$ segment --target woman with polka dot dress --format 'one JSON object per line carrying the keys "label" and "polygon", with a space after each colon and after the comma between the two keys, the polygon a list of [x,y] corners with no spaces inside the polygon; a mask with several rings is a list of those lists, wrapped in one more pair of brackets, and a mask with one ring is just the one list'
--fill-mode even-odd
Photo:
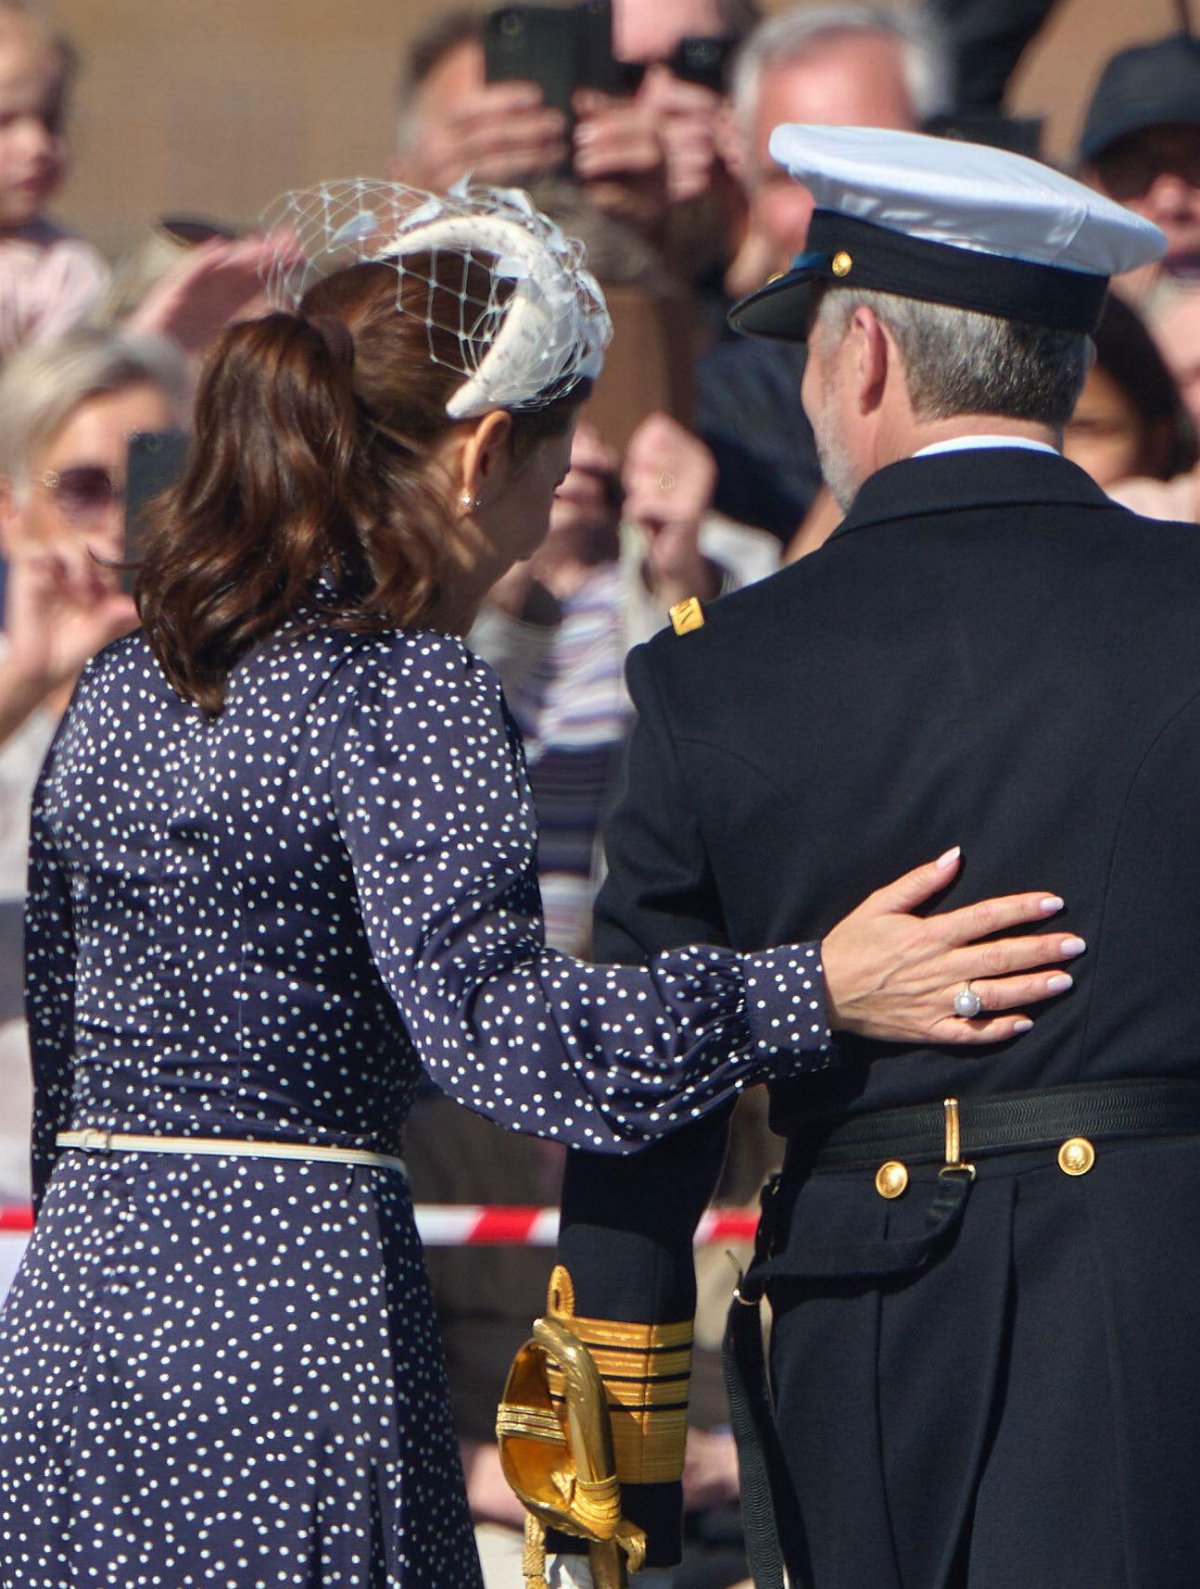
{"label": "woman with polka dot dress", "polygon": [[[88,666],[45,768],[34,806],[27,986],[35,1068],[35,1234],[0,1323],[0,1582],[5,1588],[472,1589],[480,1583],[430,1298],[399,1153],[401,1129],[423,1065],[452,1096],[502,1124],[603,1152],[628,1152],[768,1075],[799,1074],[829,1062],[831,1026],[887,1037],[996,1042],[1022,1027],[1016,1007],[1044,997],[1062,936],[972,940],[1053,912],[1044,893],[993,903],[988,917],[910,914],[954,877],[956,852],[879,892],[816,944],[745,955],[705,946],[657,956],[646,969],[587,967],[544,948],[523,752],[494,675],[461,642],[490,583],[537,546],[608,331],[603,302],[574,247],[517,195],[488,192],[442,200],[361,185],[349,221],[323,223],[328,272],[316,282],[314,239],[295,226],[275,292],[294,306],[225,331],[202,378],[192,455],[149,543],[136,591],[144,629],[112,645]],[[974,975],[982,1016],[951,1015],[955,991]]]}

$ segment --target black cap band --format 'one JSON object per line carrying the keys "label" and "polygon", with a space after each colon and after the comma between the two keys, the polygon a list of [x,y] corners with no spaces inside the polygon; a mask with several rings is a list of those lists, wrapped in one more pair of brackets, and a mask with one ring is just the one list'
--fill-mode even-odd
{"label": "black cap band", "polygon": [[796,342],[806,340],[813,285],[822,282],[879,291],[1025,322],[1050,330],[1091,333],[1098,322],[1109,280],[1105,276],[1000,256],[945,243],[917,238],[833,211],[817,209],[812,216],[805,253],[797,256],[792,269],[733,307],[728,318],[735,331]]}

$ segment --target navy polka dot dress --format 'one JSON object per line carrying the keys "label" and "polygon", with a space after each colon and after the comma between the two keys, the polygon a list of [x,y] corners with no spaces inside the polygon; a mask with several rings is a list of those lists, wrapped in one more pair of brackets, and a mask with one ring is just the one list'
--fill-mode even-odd
{"label": "navy polka dot dress", "polygon": [[223,714],[211,722],[169,689],[140,635],[111,646],[87,671],[43,775],[35,805],[28,934],[29,1009],[35,1073],[35,1235],[0,1322],[0,1583],[7,1589],[258,1589],[472,1589],[480,1583],[422,1258],[404,1177],[384,1168],[314,1161],[56,1147],[63,1129],[351,1147],[396,1155],[421,1065],[453,1096],[501,1123],[603,1151],[625,1151],[769,1072],[821,1064],[828,1037],[815,948],[743,956],[704,947],[661,956],[646,970],[585,967],[544,949],[534,868],[535,836],[521,749],[492,672],[457,641],[425,632],[356,636],[326,630],[274,641],[237,668]]}

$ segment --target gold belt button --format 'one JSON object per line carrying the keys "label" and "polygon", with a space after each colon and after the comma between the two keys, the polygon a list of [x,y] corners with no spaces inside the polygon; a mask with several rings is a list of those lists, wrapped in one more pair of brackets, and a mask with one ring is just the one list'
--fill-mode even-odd
{"label": "gold belt button", "polygon": [[906,1190],[909,1180],[909,1173],[905,1165],[898,1161],[887,1161],[878,1168],[875,1177],[875,1187],[881,1197],[890,1200],[900,1197]]}
{"label": "gold belt button", "polygon": [[1073,1137],[1063,1142],[1057,1154],[1059,1167],[1065,1174],[1075,1177],[1087,1174],[1095,1164],[1096,1154],[1093,1144],[1085,1137]]}

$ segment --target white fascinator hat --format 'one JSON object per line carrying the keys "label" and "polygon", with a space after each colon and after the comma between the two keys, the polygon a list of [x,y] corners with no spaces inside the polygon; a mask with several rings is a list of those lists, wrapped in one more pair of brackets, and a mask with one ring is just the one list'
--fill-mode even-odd
{"label": "white fascinator hat", "polygon": [[[580,382],[598,376],[612,328],[602,291],[587,266],[583,244],[563,233],[521,190],[460,184],[443,196],[395,183],[352,178],[285,193],[265,211],[260,224],[278,240],[264,273],[265,290],[274,307],[295,311],[312,283],[347,265],[386,262],[397,270],[397,311],[425,319],[430,360],[456,368],[463,378],[446,405],[453,419],[469,419],[499,408],[518,410],[545,407]],[[460,309],[457,332],[448,336],[432,315],[433,294],[456,293]]]}

